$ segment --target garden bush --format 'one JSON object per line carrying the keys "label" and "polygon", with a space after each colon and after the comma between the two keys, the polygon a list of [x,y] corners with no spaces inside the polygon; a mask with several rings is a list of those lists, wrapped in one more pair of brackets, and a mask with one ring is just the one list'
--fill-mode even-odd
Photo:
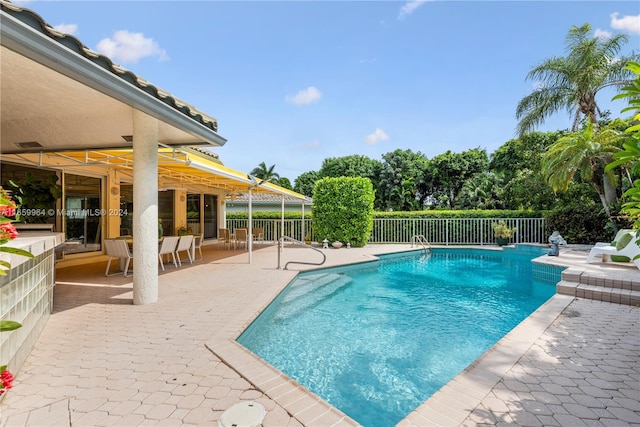
{"label": "garden bush", "polygon": [[355,247],[364,246],[368,240],[372,230],[374,194],[373,187],[369,179],[356,177],[340,177],[338,178],[324,178],[316,182],[313,195],[313,223],[314,235],[320,239],[327,238],[330,242],[337,241],[350,244]]}
{"label": "garden bush", "polygon": [[548,212],[546,216],[546,222],[549,233],[555,230],[559,231],[569,244],[593,244],[596,242],[611,242],[614,233],[606,226],[608,219],[602,208],[592,201],[586,205],[576,206],[577,204],[562,205],[555,208]]}

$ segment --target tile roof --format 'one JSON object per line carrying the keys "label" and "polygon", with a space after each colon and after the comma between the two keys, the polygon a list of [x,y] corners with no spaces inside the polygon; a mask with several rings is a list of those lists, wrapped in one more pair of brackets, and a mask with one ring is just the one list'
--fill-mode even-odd
{"label": "tile roof", "polygon": [[49,37],[70,50],[77,53],[98,66],[108,71],[137,88],[156,98],[190,118],[208,128],[217,132],[218,124],[216,119],[206,115],[195,108],[158,87],[150,83],[134,73],[115,63],[109,58],[90,49],[73,36],[57,31],[32,10],[17,6],[6,0],[0,0],[1,10],[44,35]]}
{"label": "tile roof", "polygon": [[[260,193],[258,194],[252,194],[252,203],[259,204],[274,204],[281,203],[282,195],[278,194],[266,193]],[[248,204],[248,193],[239,193],[234,195],[233,199],[227,199],[226,202],[231,203]],[[295,202],[298,204],[302,202],[299,198],[289,197],[284,195],[285,203],[290,202]],[[312,203],[312,198],[305,196],[304,203],[309,207]]]}

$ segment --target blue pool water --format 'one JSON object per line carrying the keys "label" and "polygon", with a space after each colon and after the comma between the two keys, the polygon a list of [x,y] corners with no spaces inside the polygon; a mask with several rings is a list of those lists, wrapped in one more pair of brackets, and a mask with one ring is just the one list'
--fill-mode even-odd
{"label": "blue pool water", "polygon": [[237,340],[241,344],[363,425],[369,427],[395,425],[540,306],[555,293],[555,283],[560,280],[560,269],[546,282],[533,279],[531,259],[543,254],[537,247],[528,253],[482,250],[436,249],[427,257],[415,252],[408,256],[383,256],[379,262],[338,269],[326,269],[299,275]]}

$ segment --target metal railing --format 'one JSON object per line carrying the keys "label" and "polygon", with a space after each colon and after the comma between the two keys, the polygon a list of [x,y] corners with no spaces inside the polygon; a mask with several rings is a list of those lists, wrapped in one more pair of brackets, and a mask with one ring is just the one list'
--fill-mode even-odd
{"label": "metal railing", "polygon": [[315,251],[320,253],[323,257],[322,262],[317,263],[302,261],[290,261],[285,264],[284,269],[286,271],[289,264],[295,264],[314,265],[318,266],[323,265],[326,261],[326,254],[320,250],[312,246],[308,245],[301,241],[292,238],[288,236],[281,236],[278,246],[278,269],[282,268],[281,267],[281,253],[283,249],[285,240],[304,247],[309,248]]}
{"label": "metal railing", "polygon": [[[421,235],[432,245],[478,245],[495,244],[495,239],[492,224],[503,219],[508,227],[517,229],[511,239],[511,243],[546,243],[548,238],[545,218],[417,218],[413,219],[395,218],[375,218],[369,243],[411,243],[412,236]],[[262,227],[265,231],[265,240],[276,242],[279,235],[287,235],[297,240],[303,240],[301,219],[288,219],[284,221],[284,229],[281,233],[282,223],[280,219],[253,219],[253,227]],[[244,228],[248,226],[246,218],[227,220],[227,229]],[[310,233],[313,241],[319,242],[323,240],[325,236],[319,236],[314,233],[311,219],[305,219],[305,234]]]}
{"label": "metal railing", "polygon": [[[297,240],[303,241],[305,236],[302,235],[302,219],[285,219],[284,224],[284,229],[281,219],[254,219],[252,222],[252,228],[264,228],[264,240],[276,243],[281,235],[290,236]],[[236,228],[248,228],[248,219],[227,219],[226,223],[226,227],[233,231]],[[312,219],[305,219],[305,235],[312,230]]]}
{"label": "metal railing", "polygon": [[432,248],[430,244],[423,235],[413,235],[411,241],[411,247],[417,246],[419,244],[421,245],[425,254],[431,253],[432,249]]}

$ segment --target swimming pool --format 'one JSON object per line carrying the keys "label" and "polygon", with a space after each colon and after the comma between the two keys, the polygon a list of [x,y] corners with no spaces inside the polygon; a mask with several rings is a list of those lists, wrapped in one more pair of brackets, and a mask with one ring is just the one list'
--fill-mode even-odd
{"label": "swimming pool", "polygon": [[484,352],[555,293],[555,283],[560,280],[560,269],[547,281],[533,279],[531,259],[542,254],[540,248],[523,252],[481,250],[435,249],[429,258],[417,253],[383,256],[379,262],[358,265],[345,268],[319,270],[299,275],[239,338],[238,342],[363,425],[370,427],[395,425]]}

